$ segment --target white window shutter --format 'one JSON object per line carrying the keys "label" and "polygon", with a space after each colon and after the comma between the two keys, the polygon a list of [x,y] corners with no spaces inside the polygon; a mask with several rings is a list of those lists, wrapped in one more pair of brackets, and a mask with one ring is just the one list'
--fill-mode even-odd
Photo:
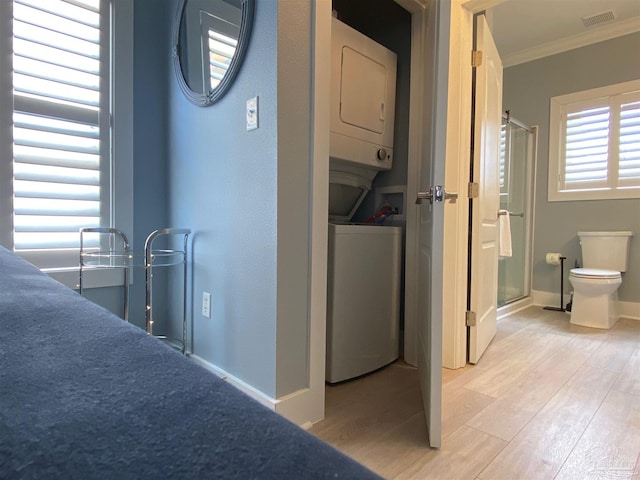
{"label": "white window shutter", "polygon": [[[209,66],[208,71],[204,71],[203,85],[209,84],[211,89],[215,89],[222,80],[231,63],[233,57],[237,48],[237,40],[240,30],[241,10],[228,5],[220,7],[231,9],[224,14],[228,19],[223,19],[210,13],[203,11],[200,12],[200,19],[202,44],[203,64]],[[237,17],[235,20],[227,20]]]}
{"label": "white window shutter", "polygon": [[505,183],[506,173],[506,139],[507,125],[503,123],[501,126],[500,135],[500,146],[499,169],[499,177],[500,193],[507,193],[506,182]]}
{"label": "white window shutter", "polygon": [[627,199],[640,198],[640,79],[550,98],[548,197],[550,201]]}
{"label": "white window shutter", "polygon": [[237,47],[237,40],[210,29],[208,31],[209,59],[211,86],[212,90],[219,84],[229,67]]}
{"label": "white window shutter", "polygon": [[609,105],[600,105],[566,113],[566,124],[564,138],[564,158],[565,160],[562,190],[576,190],[590,188],[603,188],[607,187],[610,109]]}
{"label": "white window shutter", "polygon": [[78,228],[99,226],[109,219],[109,155],[108,108],[104,108],[106,91],[101,91],[101,85],[108,86],[108,70],[103,59],[105,46],[101,44],[101,23],[100,0],[14,0],[14,117],[14,249],[19,252],[51,250],[77,249],[79,242]]}
{"label": "white window shutter", "polygon": [[620,108],[619,151],[618,183],[622,188],[627,187],[631,187],[640,185],[640,95],[636,94],[633,98],[623,98]]}

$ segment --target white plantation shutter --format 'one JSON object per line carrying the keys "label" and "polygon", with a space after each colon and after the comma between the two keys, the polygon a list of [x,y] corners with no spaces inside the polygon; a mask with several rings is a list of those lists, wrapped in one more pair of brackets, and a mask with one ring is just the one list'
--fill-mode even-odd
{"label": "white plantation shutter", "polygon": [[640,81],[633,81],[551,99],[550,135],[549,200],[561,200],[625,198],[640,198]]}
{"label": "white plantation shutter", "polygon": [[563,186],[562,190],[606,187],[608,182],[607,172],[608,168],[610,109],[608,105],[605,105],[567,113],[565,121],[564,144],[564,165]]}
{"label": "white plantation shutter", "polygon": [[506,139],[507,125],[502,123],[500,133],[500,146],[499,169],[499,175],[500,193],[507,193],[507,186],[505,181],[506,175]]}
{"label": "white plantation shutter", "polygon": [[77,264],[78,232],[80,227],[108,226],[110,219],[110,160],[108,46],[104,25],[108,25],[108,10],[101,11],[100,0],[15,0],[13,8],[14,21],[13,62],[14,112],[13,116],[14,166],[14,249],[42,267],[53,268]]}
{"label": "white plantation shutter", "polygon": [[210,28],[208,32],[209,60],[210,82],[212,90],[219,84],[229,67],[237,47],[237,40],[222,34]]}
{"label": "white plantation shutter", "polygon": [[636,94],[633,99],[631,95],[623,96],[620,109],[619,156],[618,182],[621,187],[631,187],[640,185],[640,95]]}
{"label": "white plantation shutter", "polygon": [[203,85],[210,84],[211,89],[215,89],[221,81],[229,67],[236,50],[239,36],[242,10],[229,4],[225,3],[218,6],[223,9],[220,16],[201,10],[200,13],[203,65],[209,65],[209,70],[204,72]]}

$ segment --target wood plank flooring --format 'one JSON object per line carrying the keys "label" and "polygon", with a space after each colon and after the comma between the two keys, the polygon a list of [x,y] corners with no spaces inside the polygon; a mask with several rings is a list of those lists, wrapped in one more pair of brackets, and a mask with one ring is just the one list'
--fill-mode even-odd
{"label": "wood plank flooring", "polygon": [[572,326],[568,314],[531,307],[498,322],[498,333],[478,365],[443,372],[443,440],[441,450],[430,449],[427,444],[416,369],[400,361],[374,374],[326,388],[326,418],[312,427],[310,432],[388,479],[505,480],[528,479],[640,480],[640,321],[622,319],[609,331]]}

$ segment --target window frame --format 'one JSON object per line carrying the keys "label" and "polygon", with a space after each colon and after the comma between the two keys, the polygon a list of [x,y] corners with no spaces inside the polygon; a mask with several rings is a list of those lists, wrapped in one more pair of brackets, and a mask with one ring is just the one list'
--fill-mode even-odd
{"label": "window frame", "polygon": [[[110,81],[108,88],[111,97],[109,103],[111,130],[107,135],[111,158],[108,166],[111,178],[111,196],[108,207],[110,225],[128,233],[129,239],[133,241],[133,53],[133,4],[128,0],[106,0],[110,31],[102,32],[101,42],[105,42],[111,57],[109,73]],[[0,121],[0,245],[13,251],[13,144],[12,125],[13,103],[12,81],[13,1],[0,3],[0,58]],[[44,272],[72,288],[77,288],[79,254],[69,255],[64,267],[42,268]],[[92,271],[87,280],[88,288],[122,285],[121,269],[97,269]],[[38,256],[52,256],[51,251],[25,255],[26,259],[42,266]]]}
{"label": "window frame", "polygon": [[[549,137],[548,185],[548,202],[567,201],[597,200],[632,199],[640,198],[640,186],[619,188],[615,185],[613,189],[610,182],[608,186],[576,190],[561,190],[560,186],[563,181],[562,177],[565,163],[563,151],[565,143],[566,110],[574,106],[579,105],[588,106],[609,104],[619,111],[619,106],[611,102],[624,95],[640,91],[640,79],[554,97],[550,98]],[[614,133],[610,133],[609,138],[619,134],[619,124],[612,124],[609,129]],[[607,172],[613,171],[617,173],[618,163],[612,167],[610,154],[609,156]]]}

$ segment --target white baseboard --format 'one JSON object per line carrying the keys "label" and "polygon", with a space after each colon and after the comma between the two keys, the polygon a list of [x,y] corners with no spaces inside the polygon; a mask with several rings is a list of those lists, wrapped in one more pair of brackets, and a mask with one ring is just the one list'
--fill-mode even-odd
{"label": "white baseboard", "polygon": [[[554,293],[550,292],[533,290],[532,292],[533,304],[541,306],[559,306],[559,301],[560,297],[558,293]],[[632,302],[618,301],[617,307],[620,316],[626,318],[636,320],[640,320],[640,303],[636,302]],[[564,295],[563,302],[563,306],[564,308],[571,298],[570,293]]]}
{"label": "white baseboard", "polygon": [[[559,293],[550,292],[542,291],[532,290],[532,294],[533,304],[539,306],[545,306],[560,307],[560,297]],[[570,293],[564,293],[562,301],[562,308],[566,307],[567,303],[570,301],[571,297]]]}
{"label": "white baseboard", "polygon": [[304,389],[290,394],[279,399],[276,399],[270,396],[232,375],[201,357],[192,354],[189,357],[196,363],[202,366],[217,376],[226,381],[247,395],[266,407],[278,413],[292,422],[306,429],[310,428],[313,424],[322,418],[315,418],[317,410],[317,406],[313,404],[311,393],[310,389]]}
{"label": "white baseboard", "polygon": [[213,373],[217,376],[226,381],[250,397],[257,401],[271,410],[275,410],[276,400],[270,396],[232,375],[222,369],[202,358],[196,355],[192,354],[189,358]]}
{"label": "white baseboard", "polygon": [[621,317],[627,318],[640,321],[640,303],[632,302],[628,302],[618,301],[618,311]]}
{"label": "white baseboard", "polygon": [[497,314],[499,318],[506,317],[514,314],[534,304],[532,297],[526,297],[519,300],[505,305],[498,308]]}

